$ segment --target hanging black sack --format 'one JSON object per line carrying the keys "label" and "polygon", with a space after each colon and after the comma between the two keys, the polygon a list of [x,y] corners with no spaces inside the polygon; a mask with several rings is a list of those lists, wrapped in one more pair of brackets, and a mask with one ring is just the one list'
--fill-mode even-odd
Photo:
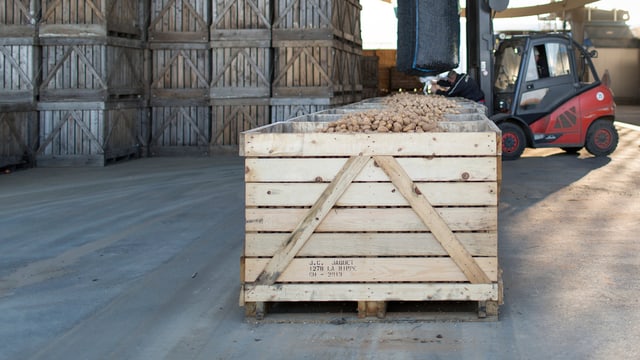
{"label": "hanging black sack", "polygon": [[459,63],[460,29],[460,19],[458,1],[428,0],[398,0],[397,15],[398,24],[396,66],[398,71],[413,75],[425,76],[438,74],[458,67]]}

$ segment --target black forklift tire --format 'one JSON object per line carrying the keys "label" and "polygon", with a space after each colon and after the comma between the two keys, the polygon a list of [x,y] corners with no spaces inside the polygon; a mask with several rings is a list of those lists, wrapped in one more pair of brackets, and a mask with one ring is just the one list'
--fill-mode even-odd
{"label": "black forklift tire", "polygon": [[507,122],[503,122],[498,125],[502,133],[502,160],[515,160],[519,158],[526,148],[526,141],[524,132],[518,125]]}
{"label": "black forklift tire", "polygon": [[588,129],[585,141],[585,147],[589,153],[597,157],[600,156],[606,156],[612,153],[616,149],[619,139],[618,133],[613,123],[613,121],[600,119],[595,121]]}

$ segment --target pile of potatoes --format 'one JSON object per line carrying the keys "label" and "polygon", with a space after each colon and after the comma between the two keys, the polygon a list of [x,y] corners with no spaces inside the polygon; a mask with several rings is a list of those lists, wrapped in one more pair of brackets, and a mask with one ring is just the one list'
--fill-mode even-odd
{"label": "pile of potatoes", "polygon": [[369,110],[345,115],[338,120],[330,123],[321,131],[326,132],[421,132],[444,131],[439,125],[440,121],[445,121],[444,114],[453,114],[458,113],[458,105],[455,101],[439,95],[424,95],[401,93],[383,99],[385,106],[380,109]]}

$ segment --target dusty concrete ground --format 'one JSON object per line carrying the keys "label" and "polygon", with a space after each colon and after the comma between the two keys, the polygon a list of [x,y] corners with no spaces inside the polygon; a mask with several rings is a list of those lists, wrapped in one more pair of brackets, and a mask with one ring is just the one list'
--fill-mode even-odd
{"label": "dusty concrete ground", "polygon": [[306,323],[247,322],[238,304],[239,264],[243,234],[243,160],[236,156],[180,159],[170,158],[141,159],[101,168],[54,169],[36,168],[0,176],[0,359],[316,359],[339,358],[364,359],[625,359],[640,358],[637,340],[640,336],[640,224],[637,220],[640,213],[640,130],[620,124],[620,146],[611,157],[594,158],[582,151],[577,157],[556,149],[528,150],[521,160],[504,163],[499,212],[499,258],[504,272],[505,300],[498,322],[422,322],[418,321]]}

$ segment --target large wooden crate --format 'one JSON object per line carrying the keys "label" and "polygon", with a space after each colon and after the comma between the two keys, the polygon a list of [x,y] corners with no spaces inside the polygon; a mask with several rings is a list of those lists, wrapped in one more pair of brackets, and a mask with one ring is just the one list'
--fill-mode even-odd
{"label": "large wooden crate", "polygon": [[202,106],[208,105],[211,77],[211,52],[207,43],[186,43],[182,44],[160,43],[150,43],[152,63],[151,68],[151,83],[150,87],[151,97],[151,105],[156,106],[165,106],[168,101],[174,101],[181,105],[189,103],[193,105]]}
{"label": "large wooden crate", "polygon": [[479,315],[496,315],[501,296],[497,248],[498,184],[500,177],[499,129],[484,116],[473,114],[472,121],[452,121],[441,123],[446,132],[381,134],[377,133],[325,133],[315,132],[326,123],[300,120],[319,120],[312,115],[247,131],[242,134],[240,155],[245,157],[246,216],[244,252],[241,263],[242,289],[240,300],[248,315],[263,316],[265,305],[271,302],[314,302],[343,301],[358,302],[359,316],[371,315],[369,310],[378,306],[374,315],[380,316],[386,303],[392,301],[477,301]]}
{"label": "large wooden crate", "polygon": [[151,18],[148,32],[149,40],[153,42],[194,43],[207,43],[209,39],[210,13],[209,7],[212,1],[196,0],[151,0]]}
{"label": "large wooden crate", "polygon": [[307,0],[272,0],[274,8],[274,17],[272,25],[272,35],[275,41],[302,40],[323,40],[338,39],[362,46],[360,19],[360,13],[362,8],[358,1],[352,0],[331,0],[327,1]]}
{"label": "large wooden crate", "polygon": [[211,153],[225,153],[238,151],[240,133],[269,124],[270,122],[270,103],[269,98],[257,98],[225,99],[213,98],[211,101],[212,134],[211,139]]}
{"label": "large wooden crate", "polygon": [[361,60],[362,52],[359,48],[338,40],[308,40],[278,41],[273,39],[274,53],[274,72],[272,84],[272,97],[332,97],[347,92],[362,91],[361,70]]}
{"label": "large wooden crate", "polygon": [[212,19],[211,28],[212,40],[221,35],[227,33],[232,33],[236,30],[266,30],[270,32],[271,28],[271,6],[272,0],[215,0],[212,5]]}
{"label": "large wooden crate", "polygon": [[42,0],[42,13],[39,28],[40,37],[70,36],[74,34],[78,36],[116,36],[130,38],[142,39],[144,34],[143,27],[148,9],[145,0]]}
{"label": "large wooden crate", "polygon": [[8,166],[22,165],[33,166],[38,143],[38,122],[37,113],[33,104],[25,104],[25,106],[6,106],[0,109],[0,168]]}
{"label": "large wooden crate", "polygon": [[211,110],[209,104],[195,105],[190,102],[183,103],[171,102],[163,106],[159,105],[151,106],[151,119],[149,149],[150,156],[182,156],[186,155],[197,156],[204,156],[209,155],[209,146],[211,139]]}
{"label": "large wooden crate", "polygon": [[143,102],[138,101],[116,101],[112,102],[38,102],[39,118],[39,146],[36,156],[37,166],[103,166],[112,161],[139,156],[145,141],[140,135],[146,112]]}
{"label": "large wooden crate", "polygon": [[40,38],[42,46],[42,80],[39,87],[40,100],[47,102],[68,101],[107,101],[113,99],[142,97],[146,91],[147,81],[144,63],[145,59],[143,42],[139,40],[111,37],[102,38],[98,37],[94,38],[60,37],[50,38]]}
{"label": "large wooden crate", "polygon": [[240,30],[238,31],[212,32],[211,50],[212,64],[212,77],[210,91],[210,98],[215,99],[271,97],[272,50],[269,30]]}
{"label": "large wooden crate", "polygon": [[19,38],[5,37],[7,34],[0,33],[0,104],[15,103],[27,103],[34,102],[36,98],[38,86],[37,87],[39,56],[39,47],[35,45],[34,37]]}

